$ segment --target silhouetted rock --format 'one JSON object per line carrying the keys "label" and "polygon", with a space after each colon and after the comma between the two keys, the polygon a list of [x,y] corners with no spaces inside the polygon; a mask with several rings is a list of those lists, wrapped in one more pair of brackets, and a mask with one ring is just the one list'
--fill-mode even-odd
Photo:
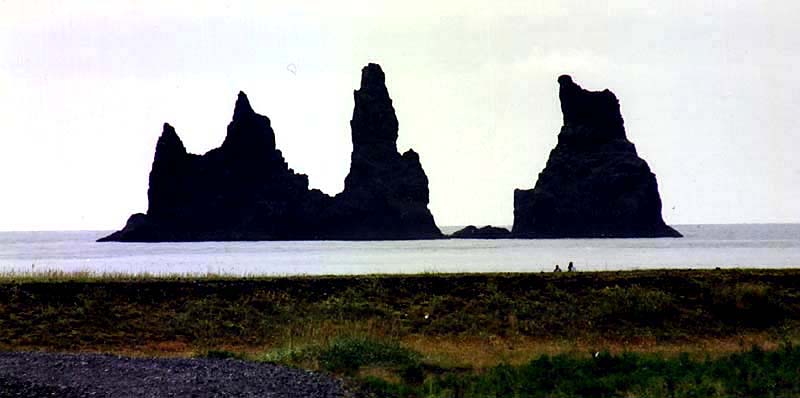
{"label": "silhouetted rock", "polygon": [[352,122],[353,150],[351,170],[342,193],[332,198],[317,190],[308,190],[308,177],[290,169],[275,144],[275,137],[268,118],[253,111],[246,95],[240,91],[223,145],[201,156],[188,153],[173,128],[166,123],[157,144],[149,182],[147,214],[136,214],[130,217],[126,226],[100,241],[189,241],[212,240],[418,239],[442,237],[428,208],[428,181],[415,152],[410,150],[401,156],[396,149],[398,123],[384,81],[383,73],[378,65],[371,64],[363,69],[361,89],[355,92],[356,103]]}
{"label": "silhouetted rock", "polygon": [[514,190],[514,222],[512,233],[516,237],[551,238],[576,237],[681,237],[679,233],[664,223],[661,213],[661,204],[656,179],[645,161],[638,156],[633,144],[627,140],[617,98],[611,91],[593,92],[585,90],[573,82],[570,76],[564,75],[558,78],[560,86],[559,95],[564,122],[558,137],[558,144],[551,152],[545,168],[540,174],[533,190]]}
{"label": "silhouetted rock", "polygon": [[361,88],[353,92],[355,103],[351,124],[353,148],[350,171],[346,178],[344,191],[337,195],[327,225],[336,228],[336,233],[325,231],[341,239],[405,239],[438,238],[442,236],[427,206],[429,201],[428,180],[415,151],[409,150],[401,155],[397,150],[398,122],[385,83],[385,75],[378,64],[370,64],[362,69]]}
{"label": "silhouetted rock", "polygon": [[508,229],[500,227],[496,227],[489,225],[480,228],[470,225],[451,234],[450,237],[456,239],[505,239],[512,238],[511,232]]}

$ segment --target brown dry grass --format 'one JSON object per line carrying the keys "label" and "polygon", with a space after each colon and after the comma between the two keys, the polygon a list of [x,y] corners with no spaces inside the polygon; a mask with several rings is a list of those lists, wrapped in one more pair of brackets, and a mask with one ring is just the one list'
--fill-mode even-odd
{"label": "brown dry grass", "polygon": [[707,356],[713,358],[749,350],[754,346],[758,346],[765,350],[773,350],[780,346],[783,341],[765,333],[751,333],[734,336],[717,338],[700,338],[682,342],[658,342],[653,339],[626,340],[580,339],[576,340],[558,339],[553,340],[524,337],[506,338],[494,336],[486,338],[469,337],[459,338],[423,336],[410,336],[402,340],[403,345],[424,355],[427,361],[445,367],[468,367],[478,369],[486,369],[501,364],[522,365],[540,356],[566,354],[578,356],[588,356],[597,351],[607,351],[614,354],[626,352],[657,354],[669,358],[685,353],[694,358],[701,359]]}
{"label": "brown dry grass", "polygon": [[[445,368],[468,368],[479,372],[501,364],[522,365],[543,355],[553,356],[563,354],[585,358],[598,351],[605,351],[615,354],[629,352],[660,355],[666,358],[673,358],[685,353],[694,359],[715,358],[739,352],[745,352],[756,346],[768,351],[776,349],[786,340],[778,339],[766,333],[748,333],[735,336],[715,338],[700,338],[682,342],[659,342],[654,339],[622,340],[604,339],[547,339],[524,337],[447,337],[418,335],[408,336],[400,340],[401,345],[421,354],[424,362]],[[238,354],[245,358],[258,359],[266,352],[288,347],[304,347],[323,346],[336,337],[336,333],[344,330],[331,330],[323,336],[296,336],[291,340],[283,339],[264,345],[221,345],[202,350],[180,341],[147,343],[143,346],[102,350],[90,349],[78,350],[84,352],[103,352],[133,357],[191,357],[202,356],[208,350],[224,351]],[[359,376],[372,376],[391,381],[398,376],[388,369],[368,367],[359,372]],[[384,334],[372,334],[368,336],[377,339],[387,339]],[[800,339],[794,339],[793,344],[800,344]],[[29,347],[36,350],[41,347]]]}

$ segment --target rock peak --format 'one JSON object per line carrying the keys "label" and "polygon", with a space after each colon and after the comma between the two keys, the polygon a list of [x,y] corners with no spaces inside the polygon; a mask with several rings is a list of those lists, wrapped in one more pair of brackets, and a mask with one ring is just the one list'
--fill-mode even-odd
{"label": "rock peak", "polygon": [[164,153],[176,153],[185,154],[186,152],[185,148],[181,140],[177,134],[173,126],[168,123],[164,123],[161,135],[158,140],[156,151],[157,156],[159,152]]}
{"label": "rock peak", "polygon": [[355,105],[351,122],[352,138],[355,159],[358,154],[370,153],[375,156],[397,156],[396,143],[398,136],[398,121],[386,86],[384,73],[378,64],[370,63],[362,69],[360,89],[354,92]]}
{"label": "rock peak", "polygon": [[246,94],[242,90],[238,94],[237,100],[235,106],[233,119],[237,119],[239,117],[246,115],[253,114],[254,112],[251,106],[248,98]]}
{"label": "rock peak", "polygon": [[385,82],[385,75],[379,64],[370,63],[362,69],[361,82],[361,90],[372,91],[376,89],[386,91]]}
{"label": "rock peak", "polygon": [[233,117],[227,128],[227,134],[221,148],[232,150],[238,155],[232,157],[241,157],[245,154],[252,159],[258,158],[263,159],[272,157],[271,153],[276,149],[274,133],[270,125],[270,120],[266,117],[255,112],[251,106],[247,96],[244,92],[240,91],[238,95],[234,110]]}
{"label": "rock peak", "polygon": [[162,138],[166,139],[167,138],[172,141],[176,140],[180,141],[179,137],[177,135],[175,128],[168,123],[164,122],[162,130],[161,137]]}
{"label": "rock peak", "polygon": [[574,82],[570,75],[562,75],[557,79],[560,86],[559,95],[563,117],[564,126],[583,126],[598,130],[594,136],[585,138],[593,139],[612,139],[625,138],[624,123],[620,111],[619,103],[615,95],[607,89],[602,91],[592,91],[586,90]]}

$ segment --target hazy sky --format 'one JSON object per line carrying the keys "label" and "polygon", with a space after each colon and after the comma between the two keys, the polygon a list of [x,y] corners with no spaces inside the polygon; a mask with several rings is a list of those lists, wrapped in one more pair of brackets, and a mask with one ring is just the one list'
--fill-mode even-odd
{"label": "hazy sky", "polygon": [[619,97],[628,135],[657,177],[667,223],[800,222],[800,130],[797,123],[800,100],[800,74],[792,72],[800,63],[800,3],[793,1],[439,1],[232,2],[195,0],[180,2],[148,1],[0,1],[0,230],[120,229],[130,213],[146,211],[148,174],[162,123],[171,122],[191,153],[204,153],[222,143],[238,91],[246,91],[255,110],[271,119],[277,142],[291,168],[308,175],[312,186],[334,195],[342,190],[351,152],[349,121],[362,67],[370,61],[382,64],[400,123],[399,149],[415,148],[430,181],[431,209],[439,225],[512,224],[514,188],[531,188],[556,142],[561,121],[556,78],[566,72],[587,90],[611,89]]}

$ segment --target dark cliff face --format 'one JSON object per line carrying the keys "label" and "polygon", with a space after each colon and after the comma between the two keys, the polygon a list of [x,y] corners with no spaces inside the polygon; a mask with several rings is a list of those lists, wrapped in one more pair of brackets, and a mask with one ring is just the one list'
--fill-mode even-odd
{"label": "dark cliff face", "polygon": [[275,136],[268,118],[254,112],[245,94],[240,92],[223,145],[201,156],[187,153],[174,129],[166,123],[157,144],[149,182],[147,214],[135,214],[129,218],[126,228],[100,240],[123,241],[275,240],[344,239],[421,239],[441,236],[428,209],[428,182],[416,154],[410,151],[402,156],[396,152],[397,120],[384,83],[384,76],[379,66],[371,64],[363,70],[361,89],[355,92],[356,104],[352,125],[354,148],[351,169],[344,192],[332,198],[317,190],[308,190],[308,177],[290,169],[275,144]]}
{"label": "dark cliff face", "polygon": [[514,223],[512,232],[515,237],[539,237],[548,238],[571,237],[680,237],[679,233],[665,224],[661,215],[661,204],[656,179],[645,161],[638,157],[634,145],[627,139],[617,97],[610,91],[594,92],[585,90],[573,82],[570,76],[563,75],[558,80],[560,87],[559,94],[564,121],[556,146],[551,152],[545,168],[540,174],[533,190],[514,190]]}

